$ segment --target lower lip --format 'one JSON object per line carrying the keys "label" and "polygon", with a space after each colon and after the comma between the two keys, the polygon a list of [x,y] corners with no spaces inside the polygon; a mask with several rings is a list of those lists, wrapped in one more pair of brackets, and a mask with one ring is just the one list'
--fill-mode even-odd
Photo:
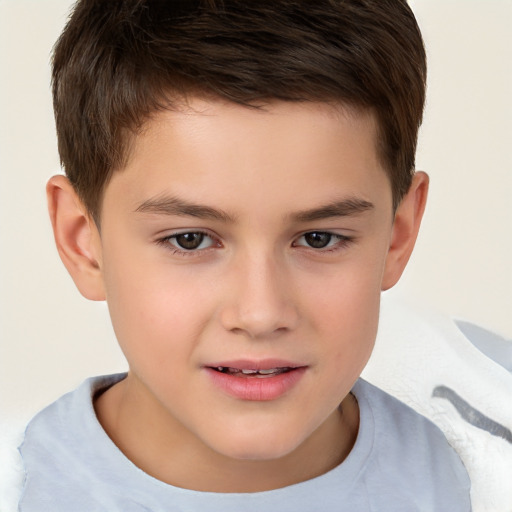
{"label": "lower lip", "polygon": [[240,377],[220,372],[211,368],[205,368],[210,377],[215,385],[227,394],[238,399],[252,401],[265,401],[274,400],[284,395],[296,386],[306,371],[306,367],[300,367],[284,373],[269,377]]}

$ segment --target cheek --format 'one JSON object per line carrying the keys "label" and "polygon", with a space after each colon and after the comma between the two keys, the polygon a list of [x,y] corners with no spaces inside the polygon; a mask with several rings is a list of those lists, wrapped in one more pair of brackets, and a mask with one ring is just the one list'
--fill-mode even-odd
{"label": "cheek", "polygon": [[113,325],[119,344],[131,366],[135,364],[165,365],[180,352],[191,352],[208,315],[208,307],[199,282],[181,269],[181,272],[163,262],[156,262],[133,254],[131,258],[117,259],[112,267],[105,262],[105,277],[107,293],[107,301]]}
{"label": "cheek", "polygon": [[309,283],[309,310],[315,313],[311,315],[314,329],[321,334],[317,337],[324,342],[330,358],[337,363],[333,364],[356,378],[366,363],[372,351],[377,331],[380,303],[380,287],[383,262],[367,261],[361,258],[341,265],[336,270],[327,275],[318,276]]}

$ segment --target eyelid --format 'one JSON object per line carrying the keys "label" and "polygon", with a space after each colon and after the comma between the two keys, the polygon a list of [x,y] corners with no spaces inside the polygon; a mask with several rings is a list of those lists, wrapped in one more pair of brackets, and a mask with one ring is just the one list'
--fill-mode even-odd
{"label": "eyelid", "polygon": [[[351,243],[354,242],[355,237],[327,230],[316,229],[312,229],[302,233],[294,239],[292,246],[297,247],[304,248],[312,251],[316,253],[329,252],[333,252],[344,248]],[[328,245],[322,248],[316,248],[311,246],[307,244],[298,244],[297,242],[306,235],[316,233],[327,234],[337,241],[332,245]],[[332,243],[330,239],[329,244]]]}
{"label": "eyelid", "polygon": [[[157,244],[163,246],[173,254],[176,254],[180,256],[194,256],[199,255],[213,248],[221,247],[220,239],[209,231],[202,229],[181,229],[164,236],[159,237],[156,241]],[[186,234],[201,234],[211,239],[213,244],[211,246],[201,249],[197,248],[188,250],[184,248],[180,248],[170,243],[169,240],[174,239],[179,236]]]}

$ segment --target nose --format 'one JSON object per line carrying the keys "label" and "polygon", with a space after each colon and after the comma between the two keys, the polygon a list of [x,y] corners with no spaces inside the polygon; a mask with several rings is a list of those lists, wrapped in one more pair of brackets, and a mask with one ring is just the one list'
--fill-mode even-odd
{"label": "nose", "polygon": [[289,276],[290,272],[272,256],[260,256],[244,256],[233,266],[228,295],[229,299],[224,305],[221,315],[221,321],[225,329],[234,333],[243,334],[252,339],[262,339],[295,329],[299,319],[299,314],[294,300],[293,287]]}

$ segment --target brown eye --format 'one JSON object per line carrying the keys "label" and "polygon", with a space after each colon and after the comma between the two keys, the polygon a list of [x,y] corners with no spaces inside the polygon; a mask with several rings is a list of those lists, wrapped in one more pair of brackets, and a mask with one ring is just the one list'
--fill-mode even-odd
{"label": "brown eye", "polygon": [[325,232],[312,232],[304,234],[304,240],[306,244],[313,248],[319,249],[324,248],[330,244],[332,238],[332,234]]}
{"label": "brown eye", "polygon": [[222,245],[220,241],[206,232],[198,231],[185,231],[180,233],[176,233],[162,238],[156,241],[157,244],[171,250],[173,254],[184,256],[187,255],[201,254],[205,250],[216,247],[221,249]]}
{"label": "brown eye", "polygon": [[190,232],[176,235],[170,240],[171,242],[176,241],[173,245],[177,246],[182,249],[189,250],[199,249],[205,238],[205,234],[198,232]]}
{"label": "brown eye", "polygon": [[302,247],[310,249],[315,249],[319,253],[333,252],[347,248],[352,242],[353,238],[345,235],[323,231],[311,231],[305,233],[293,242],[293,246],[298,247]]}

